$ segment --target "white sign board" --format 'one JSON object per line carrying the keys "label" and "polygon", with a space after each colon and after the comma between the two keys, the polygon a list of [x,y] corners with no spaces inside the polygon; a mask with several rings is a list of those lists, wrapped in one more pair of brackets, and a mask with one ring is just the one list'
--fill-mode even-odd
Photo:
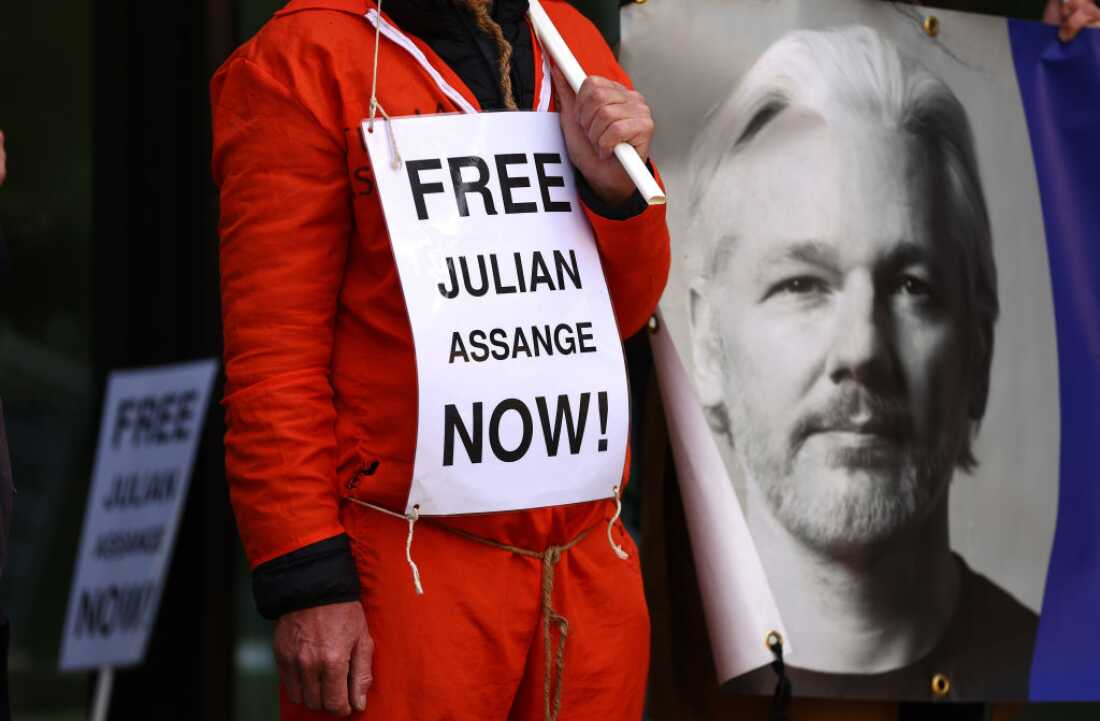
{"label": "white sign board", "polygon": [[186,495],[217,365],[214,359],[168,367],[114,372],[109,377],[91,486],[62,641],[60,668],[65,671],[140,663],[156,616],[167,566]]}
{"label": "white sign board", "polygon": [[[416,352],[419,399],[418,432],[412,484],[406,512],[417,506],[422,515],[472,513],[559,505],[610,497],[622,474],[628,431],[628,393],[622,348],[593,232],[582,213],[557,114],[518,112],[400,118],[362,130],[371,157],[409,315]],[[391,141],[398,147],[402,162],[394,162]]]}

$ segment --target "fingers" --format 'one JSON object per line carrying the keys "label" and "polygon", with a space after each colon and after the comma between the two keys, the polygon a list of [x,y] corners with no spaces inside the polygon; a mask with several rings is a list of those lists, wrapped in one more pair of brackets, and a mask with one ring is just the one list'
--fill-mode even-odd
{"label": "fingers", "polygon": [[555,65],[551,65],[551,72],[552,80],[557,98],[559,107],[558,109],[562,115],[572,116],[575,112],[576,94],[569,85],[563,74]]}
{"label": "fingers", "polygon": [[630,92],[622,85],[608,79],[596,76],[589,76],[581,86],[577,94],[577,118],[580,125],[586,129],[593,123],[598,113],[607,106],[612,106],[628,103]]}
{"label": "fingers", "polygon": [[322,665],[320,660],[300,660],[297,666],[300,674],[303,703],[309,710],[319,710],[323,709],[321,678],[322,680]]}
{"label": "fingers", "polygon": [[625,117],[612,122],[593,140],[593,145],[597,150],[598,156],[602,159],[610,158],[614,152],[614,148],[621,143],[629,143],[634,147],[644,162],[648,156],[648,143],[653,131],[653,119],[647,117]]}
{"label": "fingers", "polygon": [[577,95],[577,120],[595,146],[597,140],[611,123],[626,117],[649,115],[649,110],[642,95],[614,81],[596,76],[590,76],[581,87]]}
{"label": "fingers", "polygon": [[653,120],[649,108],[642,95],[613,80],[597,76],[588,76],[575,94],[569,88],[563,75],[554,68],[553,75],[558,97],[561,125],[570,160],[598,197],[608,204],[619,205],[634,193],[633,182],[618,162],[612,158],[615,146],[623,142],[632,144],[644,161],[647,157],[653,133]]}
{"label": "fingers", "polygon": [[309,709],[318,710],[322,708],[321,693],[321,681],[322,665],[310,647],[288,643],[280,629],[277,625],[274,642],[275,657],[280,679],[286,690],[288,699],[295,704],[305,704]]}
{"label": "fingers", "polygon": [[324,658],[303,656],[291,661],[279,661],[278,666],[280,677],[286,690],[288,699],[293,703],[303,704],[310,710],[323,710],[336,715],[346,716],[351,713],[348,690],[349,659],[340,660],[339,654]]}
{"label": "fingers", "polygon": [[1060,0],[1058,1],[1060,15],[1063,19],[1067,18],[1079,10],[1096,6],[1096,0]]}
{"label": "fingers", "polygon": [[582,86],[577,96],[577,113],[578,121],[601,160],[611,158],[615,145],[624,142],[633,144],[644,160],[647,156],[649,143],[653,130],[653,122],[649,107],[641,94],[611,80],[591,75]]}
{"label": "fingers", "polygon": [[347,654],[335,654],[323,658],[321,672],[321,694],[322,708],[331,714],[342,716],[350,715],[352,709],[349,700],[349,686],[348,682],[350,666],[350,660]]}
{"label": "fingers", "polygon": [[1062,7],[1063,19],[1058,33],[1060,41],[1067,42],[1075,37],[1084,28],[1094,26],[1100,26],[1100,9],[1095,4],[1081,0],[1071,0]]}
{"label": "fingers", "polygon": [[[365,707],[365,689],[354,694],[350,676],[352,662],[356,664],[356,678],[369,677],[371,647],[361,604],[353,601],[323,605],[283,614],[276,623],[273,636],[274,650],[281,680],[290,702],[303,704],[311,710],[323,710],[333,715],[348,716],[352,711],[352,706]],[[362,650],[357,650],[358,645],[369,646]],[[365,652],[366,664],[362,663]]]}
{"label": "fingers", "polygon": [[277,654],[276,661],[277,667],[280,679],[286,691],[288,699],[295,704],[299,704],[303,703],[303,698],[301,678],[297,665],[293,660],[285,658],[280,658]]}
{"label": "fingers", "polygon": [[1061,10],[1063,4],[1058,0],[1047,0],[1042,17],[1043,22],[1055,25],[1059,25],[1062,19]]}
{"label": "fingers", "polygon": [[363,711],[366,707],[366,696],[372,681],[372,662],[374,642],[365,627],[364,630],[352,652],[348,680],[349,699],[356,711]]}
{"label": "fingers", "polygon": [[593,147],[598,150],[601,158],[608,157],[602,152],[600,141],[608,132],[610,128],[636,120],[636,110],[625,103],[616,103],[600,106],[595,112],[587,123],[582,122],[581,127],[585,129],[586,136]]}

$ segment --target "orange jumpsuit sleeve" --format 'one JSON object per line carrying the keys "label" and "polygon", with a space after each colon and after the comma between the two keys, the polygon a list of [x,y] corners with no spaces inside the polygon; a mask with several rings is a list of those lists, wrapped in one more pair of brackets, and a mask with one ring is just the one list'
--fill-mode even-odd
{"label": "orange jumpsuit sleeve", "polygon": [[291,90],[253,60],[241,55],[230,59],[216,74],[211,84],[214,140],[213,173],[221,192],[220,259],[224,352],[227,381],[225,394],[227,471],[231,500],[251,567],[345,532],[338,519],[335,425],[336,415],[329,375],[334,322],[352,224],[344,148]]}
{"label": "orange jumpsuit sleeve", "polygon": [[665,221],[665,206],[649,206],[638,215],[620,220],[604,217],[586,205],[584,210],[595,232],[604,272],[621,336],[626,339],[642,328],[655,308],[665,287],[670,265],[669,233]]}

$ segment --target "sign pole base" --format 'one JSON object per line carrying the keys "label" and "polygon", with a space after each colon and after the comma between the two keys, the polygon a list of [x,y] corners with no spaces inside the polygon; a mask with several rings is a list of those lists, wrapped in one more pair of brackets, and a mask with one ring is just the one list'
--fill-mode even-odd
{"label": "sign pole base", "polygon": [[106,666],[99,669],[94,696],[92,714],[89,721],[106,721],[110,698],[112,692],[114,676],[114,667]]}

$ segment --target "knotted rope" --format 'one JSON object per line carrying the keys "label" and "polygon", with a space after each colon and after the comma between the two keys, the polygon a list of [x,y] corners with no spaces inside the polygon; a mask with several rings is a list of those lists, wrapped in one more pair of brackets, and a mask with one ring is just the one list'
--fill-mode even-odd
{"label": "knotted rope", "polygon": [[490,36],[497,46],[499,67],[499,84],[501,92],[502,104],[507,110],[517,110],[517,105],[514,98],[511,76],[511,59],[514,49],[504,36],[500,25],[492,19],[489,10],[491,3],[486,0],[454,0],[455,4],[468,10],[472,15],[480,30]]}
{"label": "knotted rope", "polygon": [[[423,594],[419,571],[411,557],[411,547],[414,527],[417,522],[428,522],[438,529],[473,542],[526,557],[541,560],[541,582],[545,669],[544,674],[544,705],[545,721],[558,721],[564,684],[565,650],[569,628],[568,619],[555,611],[553,603],[555,568],[563,555],[583,540],[598,523],[585,529],[564,545],[553,545],[540,552],[502,543],[475,535],[466,531],[437,523],[431,523],[431,518],[420,518],[417,506],[408,516],[346,495],[345,500],[354,504],[375,510],[408,522],[409,531],[406,543],[406,559],[412,570],[417,593]],[[617,556],[624,559],[629,557],[612,539],[609,532],[609,541]],[[617,507],[614,519],[618,517],[621,507],[616,493],[615,500]],[[553,636],[555,626],[558,632],[558,642],[555,647]]]}
{"label": "knotted rope", "polygon": [[[594,526],[585,529],[566,544],[558,546],[550,546],[542,552],[533,551],[483,538],[459,529],[443,526],[437,526],[443,530],[471,541],[530,558],[540,559],[542,563],[541,577],[545,668],[544,673],[544,703],[545,721],[556,721],[559,715],[564,684],[565,650],[569,627],[568,619],[555,611],[553,604],[553,595],[555,568],[562,555],[581,541]],[[559,639],[555,650],[553,640],[553,626],[557,626]]]}
{"label": "knotted rope", "polygon": [[[564,650],[568,635],[569,624],[566,618],[556,613],[553,607],[552,599],[554,580],[554,568],[561,556],[562,548],[552,546],[543,555],[542,581],[545,655],[544,690],[545,721],[555,721],[559,715],[564,675]],[[558,681],[553,694],[553,701],[551,705],[551,694],[552,680],[550,670],[552,651],[552,627],[555,623],[559,628],[559,639],[557,652],[554,656],[554,668]]]}

